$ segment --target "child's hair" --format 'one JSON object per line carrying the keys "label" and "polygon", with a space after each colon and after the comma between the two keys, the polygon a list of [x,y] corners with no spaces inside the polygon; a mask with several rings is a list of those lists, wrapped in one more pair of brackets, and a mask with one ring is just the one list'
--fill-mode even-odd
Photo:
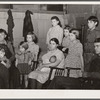
{"label": "child's hair", "polygon": [[38,40],[37,39],[36,35],[32,32],[28,32],[27,36],[28,35],[31,35],[32,37],[33,42],[37,43]]}
{"label": "child's hair", "polygon": [[86,20],[89,21],[89,20],[94,22],[95,24],[97,21],[96,28],[99,24],[99,21],[97,17],[95,16],[91,16]]}
{"label": "child's hair", "polygon": [[94,42],[95,43],[96,43],[100,42],[100,38],[96,38]]}
{"label": "child's hair", "polygon": [[[79,39],[79,30],[74,28],[69,31],[72,33],[72,31],[74,35],[75,33],[76,39]],[[74,31],[75,32],[73,32],[73,31]]]}
{"label": "child's hair", "polygon": [[70,31],[71,29],[71,27],[69,25],[65,25],[64,29],[66,29]]}
{"label": "child's hair", "polygon": [[57,24],[61,27],[62,27],[61,23],[58,17],[57,16],[53,16],[52,18],[51,16],[51,20],[55,19],[60,22]]}
{"label": "child's hair", "polygon": [[3,33],[7,36],[7,32],[3,29],[1,28],[0,30],[0,34]]}
{"label": "child's hair", "polygon": [[28,48],[28,44],[23,41],[21,41],[19,45],[19,47],[22,46],[26,51]]}
{"label": "child's hair", "polygon": [[51,63],[57,62],[56,61],[56,56],[51,56],[49,60]]}

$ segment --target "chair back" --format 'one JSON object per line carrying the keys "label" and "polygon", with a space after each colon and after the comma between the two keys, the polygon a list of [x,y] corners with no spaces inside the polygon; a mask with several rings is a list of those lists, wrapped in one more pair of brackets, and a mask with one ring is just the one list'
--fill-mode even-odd
{"label": "chair back", "polygon": [[41,51],[40,47],[39,50],[37,57],[37,60],[35,62],[33,59],[32,64],[32,71],[36,69],[38,65],[39,62],[38,62]]}

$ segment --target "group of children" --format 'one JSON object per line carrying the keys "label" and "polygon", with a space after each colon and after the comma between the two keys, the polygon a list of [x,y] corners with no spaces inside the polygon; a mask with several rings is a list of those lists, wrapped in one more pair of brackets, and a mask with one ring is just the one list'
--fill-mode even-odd
{"label": "group of children", "polygon": [[[2,64],[3,68],[0,66],[0,78],[2,78],[3,79],[1,83],[6,83],[6,86],[5,84],[4,88],[8,88],[9,86],[8,87],[9,81],[9,68],[12,64],[14,61],[15,59],[15,65],[18,69],[20,73],[20,81],[22,84],[22,75],[25,75],[25,85],[26,87],[28,82],[27,77],[27,76],[31,71],[31,67],[33,59],[35,62],[37,59],[38,54],[39,50],[39,46],[34,42],[35,40],[35,35],[31,32],[30,31],[27,35],[27,42],[22,41],[22,43],[21,41],[18,47],[20,49],[15,53],[11,46],[12,46],[12,44],[9,46],[6,40],[6,35],[7,37],[6,31],[2,29],[0,29],[0,64]],[[3,88],[2,86],[1,88]]]}
{"label": "group of children", "polygon": [[[36,40],[35,34],[31,32],[28,33],[26,38],[27,42],[22,41],[19,45],[18,47],[19,49],[17,53],[16,51],[16,55],[12,47],[10,42],[6,41],[6,39],[7,35],[5,30],[1,29],[0,30],[0,63],[4,68],[8,74],[7,70],[11,65],[11,64],[16,58],[15,65],[18,69],[20,73],[20,81],[22,84],[22,75],[25,75],[25,80],[26,88],[28,83],[28,79],[27,75],[32,71],[32,61],[37,61],[38,57],[39,50],[39,46],[35,43],[35,38]],[[61,25],[60,21],[58,17],[55,16],[51,18],[53,27],[49,29],[48,33],[47,34],[47,40],[46,42],[49,47],[49,42],[51,38],[57,38],[60,44],[58,48],[64,52],[64,53],[68,53],[68,49],[70,45],[71,42],[70,37],[70,31],[72,31],[72,29],[70,26],[65,26],[64,31],[61,27]],[[86,37],[85,49],[86,55],[88,52],[88,56],[90,53],[94,54],[93,46],[92,45],[95,39],[99,37],[100,37],[100,33],[96,30],[96,25],[97,27],[99,22],[97,18],[98,17],[92,16],[90,17],[89,17],[87,21],[88,21],[89,32]],[[4,79],[5,83],[9,84],[8,83],[9,75],[8,75],[5,73],[3,73],[3,70],[1,70],[0,70],[0,78]],[[54,56],[52,56],[49,61],[52,63],[54,63],[56,61],[56,57]],[[74,31],[77,38],[77,32],[75,31]],[[9,88],[7,87],[9,86],[5,85],[6,88]],[[87,57],[87,55],[84,56]],[[0,65],[0,68],[2,69],[1,67]],[[86,49],[88,48],[89,50]],[[86,59],[85,57],[84,59]],[[6,66],[6,70],[5,68]],[[64,35],[63,33],[64,32]]]}

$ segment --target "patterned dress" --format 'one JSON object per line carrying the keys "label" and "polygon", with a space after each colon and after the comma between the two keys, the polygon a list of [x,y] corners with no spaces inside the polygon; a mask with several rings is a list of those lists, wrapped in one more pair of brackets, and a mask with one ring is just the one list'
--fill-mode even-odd
{"label": "patterned dress", "polygon": [[62,42],[62,46],[66,48],[68,48],[69,45],[71,41],[70,40],[69,36],[65,37],[64,37]]}
{"label": "patterned dress", "polygon": [[[82,63],[81,58],[83,51],[83,47],[79,40],[78,39],[76,43],[70,43],[69,47],[69,51],[67,57],[66,55],[65,63],[65,67],[78,68],[82,68]],[[70,77],[81,77],[82,75],[82,71],[80,70],[71,70],[70,73]]]}
{"label": "patterned dress", "polygon": [[[39,71],[35,71],[31,72],[28,76],[29,76],[29,78],[35,79],[41,83],[45,83],[48,79],[50,70],[50,68],[43,68]],[[56,58],[60,60],[60,64],[56,67],[63,68],[64,66],[64,56],[62,52],[63,51],[61,51],[57,49],[58,50],[50,51],[42,56],[43,63],[46,64],[49,62],[50,64],[49,60],[51,56],[56,56]],[[55,71],[54,70],[51,78],[52,79],[53,79]]]}

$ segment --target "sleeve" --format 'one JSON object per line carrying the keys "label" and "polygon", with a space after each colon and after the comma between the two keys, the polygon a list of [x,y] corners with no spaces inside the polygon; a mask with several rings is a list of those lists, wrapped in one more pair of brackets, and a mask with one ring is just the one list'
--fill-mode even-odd
{"label": "sleeve", "polygon": [[79,56],[83,54],[83,48],[82,44],[78,44],[80,45],[77,45],[77,48],[75,52],[76,52],[76,55],[80,55]]}
{"label": "sleeve", "polygon": [[58,60],[63,61],[61,60],[65,57],[64,56],[63,52],[59,51],[61,52],[57,52],[56,55],[55,55]]}

